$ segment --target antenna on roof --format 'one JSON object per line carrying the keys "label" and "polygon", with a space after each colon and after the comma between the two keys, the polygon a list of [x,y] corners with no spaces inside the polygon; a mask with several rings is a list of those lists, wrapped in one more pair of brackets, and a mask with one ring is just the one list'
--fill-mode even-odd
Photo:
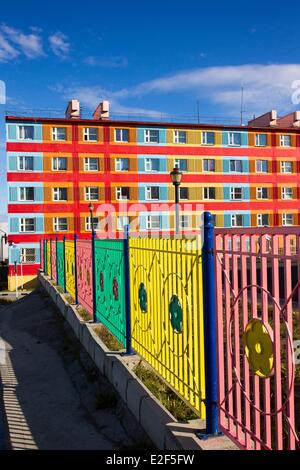
{"label": "antenna on roof", "polygon": [[244,93],[244,88],[242,84],[241,89],[241,102],[240,119],[240,123],[242,127],[243,124],[243,115],[244,109],[243,111]]}
{"label": "antenna on roof", "polygon": [[200,119],[199,108],[199,100],[197,100],[197,115],[198,125],[200,123]]}

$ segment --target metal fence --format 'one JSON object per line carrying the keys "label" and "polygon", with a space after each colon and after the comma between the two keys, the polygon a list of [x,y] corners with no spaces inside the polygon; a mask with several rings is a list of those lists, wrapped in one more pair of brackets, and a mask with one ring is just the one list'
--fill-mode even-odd
{"label": "metal fence", "polygon": [[76,298],[76,283],[75,278],[76,280],[75,273],[75,250],[74,241],[70,240],[65,240],[65,254],[64,252],[65,260],[65,281],[66,291],[72,296],[75,301]]}
{"label": "metal fence", "polygon": [[93,274],[92,271],[92,245],[90,241],[84,240],[76,241],[76,279],[77,285],[76,289],[77,293],[77,299],[79,303],[83,305],[83,306],[92,317],[93,313],[93,282],[92,278]]}

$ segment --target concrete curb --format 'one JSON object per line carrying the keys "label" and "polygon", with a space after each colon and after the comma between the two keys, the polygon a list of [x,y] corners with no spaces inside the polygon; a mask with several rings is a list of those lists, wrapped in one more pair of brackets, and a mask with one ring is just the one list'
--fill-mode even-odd
{"label": "concrete curb", "polygon": [[67,302],[44,274],[39,273],[39,281],[41,286],[49,295],[56,306],[73,330],[76,336],[90,356],[101,373],[105,375],[145,431],[156,447],[160,450],[237,450],[236,446],[225,436],[210,439],[202,442],[195,434],[195,430],[205,428],[205,424],[201,419],[186,424],[178,423],[171,414],[144,385],[133,372],[131,366],[139,361],[139,356],[123,356],[119,353],[111,352],[92,329],[94,324],[83,321],[77,312],[75,307]]}

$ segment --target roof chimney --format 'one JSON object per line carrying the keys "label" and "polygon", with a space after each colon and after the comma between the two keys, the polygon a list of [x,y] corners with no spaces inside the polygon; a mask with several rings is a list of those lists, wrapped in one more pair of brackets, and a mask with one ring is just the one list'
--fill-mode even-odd
{"label": "roof chimney", "polygon": [[109,119],[109,111],[110,105],[109,101],[105,100],[99,104],[93,114],[93,119],[98,120],[102,120]]}
{"label": "roof chimney", "polygon": [[79,100],[74,99],[70,100],[66,109],[65,115],[66,119],[76,119],[80,118],[80,102],[78,101]]}
{"label": "roof chimney", "polygon": [[277,111],[275,110],[271,110],[271,111],[249,121],[248,124],[249,126],[258,127],[273,127],[277,125]]}

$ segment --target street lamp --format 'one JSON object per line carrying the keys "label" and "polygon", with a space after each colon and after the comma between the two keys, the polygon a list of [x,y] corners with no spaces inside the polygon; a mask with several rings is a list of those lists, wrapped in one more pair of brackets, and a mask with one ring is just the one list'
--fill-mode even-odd
{"label": "street lamp", "polygon": [[175,190],[175,230],[177,236],[179,233],[179,189],[181,182],[182,176],[182,172],[176,167],[174,167],[172,171],[170,173],[171,180]]}
{"label": "street lamp", "polygon": [[90,215],[91,226],[92,232],[92,237],[94,237],[95,231],[94,233],[93,217],[93,213],[94,207],[92,203],[90,203],[88,207],[89,207]]}

